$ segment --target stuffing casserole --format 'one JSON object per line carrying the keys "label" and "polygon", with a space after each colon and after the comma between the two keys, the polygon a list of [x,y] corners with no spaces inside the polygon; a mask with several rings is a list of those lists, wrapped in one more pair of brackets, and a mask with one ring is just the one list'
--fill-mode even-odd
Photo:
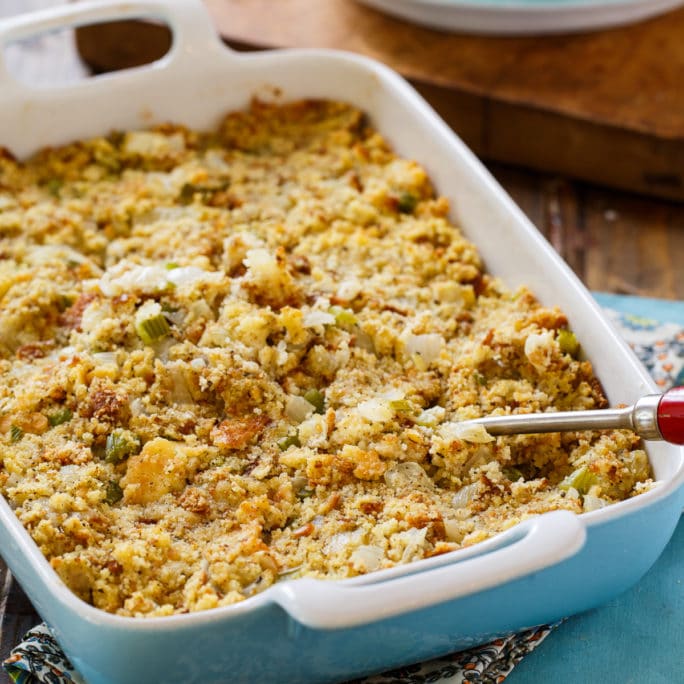
{"label": "stuffing casserole", "polygon": [[276,582],[303,576],[341,578],[408,562],[476,543],[534,514],[561,508],[581,513],[630,497],[650,486],[650,467],[637,437],[627,430],[491,438],[484,430],[462,428],[461,420],[493,413],[591,409],[606,405],[603,392],[560,310],[542,307],[526,289],[511,292],[484,271],[476,249],[447,218],[448,201],[435,195],[424,168],[396,156],[358,110],[338,102],[306,101],[277,106],[255,102],[249,111],[230,113],[214,132],[201,134],[176,126],[116,134],[41,152],[22,164],[6,153],[0,160],[0,387],[1,491],[58,574],[78,596],[104,610],[128,616],[168,615],[236,603]]}

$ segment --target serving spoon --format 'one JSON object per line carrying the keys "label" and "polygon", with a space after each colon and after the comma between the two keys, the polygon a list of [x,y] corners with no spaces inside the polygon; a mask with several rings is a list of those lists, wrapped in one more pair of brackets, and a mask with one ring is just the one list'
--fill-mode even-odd
{"label": "serving spoon", "polygon": [[491,416],[463,421],[461,425],[482,425],[490,435],[504,435],[588,430],[597,429],[631,429],[644,440],[663,440],[675,444],[684,445],[684,385],[670,389],[662,394],[649,394],[639,399],[630,407],[596,410],[555,412]]}

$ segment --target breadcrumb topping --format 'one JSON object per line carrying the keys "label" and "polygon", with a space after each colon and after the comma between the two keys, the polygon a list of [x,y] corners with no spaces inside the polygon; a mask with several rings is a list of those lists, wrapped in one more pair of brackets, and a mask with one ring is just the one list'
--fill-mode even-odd
{"label": "breadcrumb topping", "polygon": [[155,616],[201,610],[238,602],[278,582],[300,577],[343,578],[451,551],[480,541],[532,515],[559,508],[581,513],[630,497],[649,487],[650,467],[637,437],[628,430],[492,437],[482,430],[464,430],[458,423],[481,415],[603,408],[607,403],[589,362],[578,357],[578,345],[561,310],[542,307],[526,288],[512,292],[485,271],[476,249],[448,219],[449,202],[435,193],[422,166],[396,156],[359,110],[337,102],[303,101],[279,106],[254,102],[249,111],[229,113],[214,132],[199,133],[177,126],[121,133],[43,151],[24,163],[0,155],[0,490],[58,574],[77,595],[101,609],[127,616]]}

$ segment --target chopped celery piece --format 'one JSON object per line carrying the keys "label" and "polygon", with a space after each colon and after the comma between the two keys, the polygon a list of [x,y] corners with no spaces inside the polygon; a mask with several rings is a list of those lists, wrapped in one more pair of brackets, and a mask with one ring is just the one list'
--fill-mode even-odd
{"label": "chopped celery piece", "polygon": [[408,400],[404,399],[400,399],[396,400],[392,400],[388,403],[391,409],[397,412],[412,412],[413,408],[411,404]]}
{"label": "chopped celery piece", "polygon": [[50,178],[45,185],[47,192],[57,199],[60,195],[60,191],[63,185],[63,181],[58,178]]}
{"label": "chopped celery piece", "polygon": [[190,183],[185,183],[182,187],[178,199],[183,204],[189,204],[193,201],[195,193],[198,187]]}
{"label": "chopped celery piece", "polygon": [[315,409],[316,413],[322,414],[324,412],[325,404],[325,399],[323,393],[316,389],[310,389],[305,392],[303,396],[305,400],[309,402]]}
{"label": "chopped celery piece", "polygon": [[288,435],[277,442],[277,444],[281,451],[286,451],[289,447],[293,446],[297,447],[301,446],[298,434],[292,434]]}
{"label": "chopped celery piece", "polygon": [[12,443],[17,443],[23,438],[24,432],[22,428],[14,424],[12,424],[10,428],[10,438]]}
{"label": "chopped celery piece", "polygon": [[399,212],[408,214],[413,212],[418,202],[418,198],[414,194],[405,191],[401,193],[398,199],[398,208]]}
{"label": "chopped celery piece", "polygon": [[575,358],[579,350],[579,343],[575,335],[572,331],[565,329],[558,330],[557,338],[560,349],[562,353],[571,355]]}
{"label": "chopped celery piece", "polygon": [[49,425],[53,427],[63,424],[71,420],[73,413],[70,409],[65,407],[47,416]]}
{"label": "chopped celery piece", "polygon": [[175,270],[173,269],[179,268],[179,264],[175,262],[169,262],[165,264],[166,271],[167,270]]}
{"label": "chopped celery piece", "polygon": [[415,367],[419,372],[423,372],[428,369],[428,365],[420,353],[416,352],[417,353],[412,354],[411,359],[413,362]]}
{"label": "chopped celery piece", "polygon": [[162,312],[148,318],[144,318],[136,323],[136,332],[145,345],[149,345],[165,337],[170,331],[170,327]]}
{"label": "chopped celery piece", "polygon": [[474,377],[479,386],[485,386],[487,381],[485,377],[480,373],[476,371],[474,373]]}
{"label": "chopped celery piece", "polygon": [[347,324],[349,326],[357,324],[357,319],[353,311],[335,305],[329,309],[329,313],[335,316],[336,323],[343,326]]}
{"label": "chopped celery piece", "polygon": [[595,474],[590,471],[586,467],[582,467],[572,473],[568,476],[559,484],[559,488],[566,491],[573,487],[579,494],[583,495],[586,494],[593,485],[597,483],[597,478]]}
{"label": "chopped celery piece", "polygon": [[110,433],[107,437],[105,448],[105,461],[109,463],[118,463],[139,452],[141,447],[140,442],[133,434],[128,431],[117,429]]}
{"label": "chopped celery piece", "polygon": [[118,482],[114,481],[109,481],[106,486],[105,493],[105,499],[108,504],[112,505],[120,501],[123,497],[123,492]]}
{"label": "chopped celery piece", "polygon": [[522,473],[518,468],[512,466],[502,467],[502,473],[512,482],[516,482],[521,479],[525,479]]}

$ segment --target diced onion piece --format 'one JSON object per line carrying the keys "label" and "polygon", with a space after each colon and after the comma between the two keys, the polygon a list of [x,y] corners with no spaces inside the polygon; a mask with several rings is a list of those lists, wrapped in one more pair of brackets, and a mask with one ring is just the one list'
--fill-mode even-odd
{"label": "diced onion piece", "polygon": [[583,508],[585,512],[590,512],[604,507],[608,504],[604,499],[588,494],[586,494],[583,499]]}
{"label": "diced onion piece", "polygon": [[337,298],[345,302],[353,300],[363,289],[362,284],[357,280],[345,280],[340,283],[337,290]]}
{"label": "diced onion piece", "polygon": [[472,483],[461,488],[455,493],[452,499],[452,505],[456,508],[465,508],[475,497],[478,490],[478,483]]}
{"label": "diced onion piece", "polygon": [[334,324],[336,320],[334,315],[328,312],[317,310],[312,310],[305,313],[302,319],[302,325],[307,328],[311,328],[319,326],[330,325]]}
{"label": "diced onion piece", "polygon": [[527,336],[524,347],[524,351],[525,355],[537,371],[542,372],[546,370],[551,360],[554,338],[554,333],[551,331],[545,331],[540,333],[533,333]]}
{"label": "diced onion piece", "polygon": [[99,364],[107,366],[117,366],[117,356],[116,352],[98,352],[93,354],[93,359]]}
{"label": "diced onion piece", "polygon": [[444,418],[446,414],[446,410],[440,406],[435,406],[431,408],[423,410],[416,418],[415,420],[418,425],[426,427],[436,427]]}
{"label": "diced onion piece", "polygon": [[444,518],[444,528],[447,540],[454,542],[460,542],[464,535],[462,528],[462,522],[453,518]]}
{"label": "diced onion piece", "polygon": [[285,412],[288,418],[296,422],[301,422],[309,415],[315,411],[315,406],[313,405],[302,396],[293,395],[288,397],[285,408]]}
{"label": "diced onion piece", "polygon": [[[108,298],[126,293],[137,292],[145,294],[153,294],[164,291],[172,287],[183,287],[197,284],[203,282],[219,282],[225,276],[219,271],[211,272],[193,266],[173,268],[169,269],[167,264],[146,266],[134,265],[122,272],[122,266],[117,266],[107,271],[98,282],[99,289]],[[128,265],[124,264],[123,269]]]}
{"label": "diced onion piece", "polygon": [[407,355],[412,356],[417,353],[422,359],[428,365],[439,358],[441,352],[444,345],[444,339],[441,335],[432,333],[428,334],[415,335],[410,333],[404,336]]}
{"label": "diced onion piece", "polygon": [[356,528],[358,529],[348,532],[341,532],[334,535],[327,541],[324,552],[330,555],[344,552],[352,548],[359,546],[365,534],[364,528]]}
{"label": "diced onion piece", "polygon": [[356,410],[362,417],[371,422],[383,423],[388,422],[394,418],[394,412],[390,407],[388,403],[379,399],[369,399],[359,404]]}
{"label": "diced onion piece", "polygon": [[412,487],[418,484],[429,487],[434,485],[423,468],[417,462],[407,461],[408,462],[397,463],[390,467],[384,474],[385,483],[390,487],[396,489],[406,487]]}
{"label": "diced onion piece", "polygon": [[467,442],[481,444],[494,441],[496,438],[489,434],[484,426],[478,423],[468,423],[450,422],[442,425],[440,429],[440,434],[444,439],[451,440],[455,440],[459,439]]}
{"label": "diced onion piece", "polygon": [[135,328],[138,335],[145,345],[150,345],[166,336],[170,331],[170,327],[166,319],[163,314],[159,303],[150,300],[143,304],[137,312],[135,319]]}
{"label": "diced onion piece", "polygon": [[105,296],[111,297],[130,292],[138,292],[152,294],[166,289],[168,285],[167,277],[168,273],[162,266],[142,266],[136,265],[119,275],[120,268],[116,268],[106,272],[98,282],[99,288]]}
{"label": "diced onion piece", "polygon": [[200,282],[218,282],[225,276],[220,272],[210,272],[193,266],[169,268],[168,263],[165,267],[167,271],[166,276],[167,281],[178,287],[193,285]]}
{"label": "diced onion piece", "polygon": [[376,546],[370,545],[361,545],[351,554],[350,561],[354,569],[359,572],[371,572],[380,568],[385,555],[382,549]]}
{"label": "diced onion piece", "polygon": [[412,528],[402,533],[400,533],[395,537],[403,537],[403,540],[406,544],[402,555],[401,562],[406,562],[410,560],[418,554],[422,556],[422,549],[425,547],[426,543],[427,528]]}

